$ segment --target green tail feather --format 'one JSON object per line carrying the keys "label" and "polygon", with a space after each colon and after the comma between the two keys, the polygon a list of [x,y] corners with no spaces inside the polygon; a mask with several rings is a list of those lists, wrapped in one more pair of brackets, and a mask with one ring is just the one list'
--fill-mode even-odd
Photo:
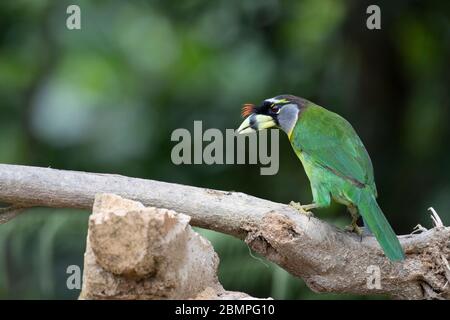
{"label": "green tail feather", "polygon": [[403,250],[397,237],[389,223],[378,205],[376,200],[371,192],[362,192],[358,206],[359,212],[367,225],[378,241],[386,256],[393,261],[400,261],[405,258]]}

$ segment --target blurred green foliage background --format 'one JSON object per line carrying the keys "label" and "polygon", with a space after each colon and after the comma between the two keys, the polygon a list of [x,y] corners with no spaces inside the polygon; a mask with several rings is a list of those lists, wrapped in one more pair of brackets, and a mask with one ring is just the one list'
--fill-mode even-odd
{"label": "blurred green foliage background", "polygon": [[[416,224],[431,225],[427,208],[433,206],[446,224],[450,223],[449,73],[450,34],[449,1],[376,1],[381,8],[382,29],[370,31],[366,27],[368,1],[318,0],[288,1],[267,0],[94,1],[7,0],[0,2],[0,162],[118,174],[242,192],[285,203],[295,199],[307,204],[311,199],[309,184],[300,163],[282,134],[280,144],[280,172],[273,176],[260,176],[258,165],[173,165],[169,154],[175,143],[170,141],[171,132],[177,128],[193,129],[193,120],[203,120],[203,128],[236,128],[240,123],[240,105],[245,102],[254,102],[283,93],[299,95],[341,114],[351,122],[365,143],[374,164],[380,204],[397,233],[410,233]],[[88,212],[63,210],[33,209],[0,227],[0,298],[77,298],[79,291],[66,289],[67,265],[83,265]],[[211,240],[220,256],[220,278],[225,288],[264,297],[303,299],[308,298],[359,298],[351,296],[314,294],[300,281],[274,265],[254,258],[242,241],[210,231],[200,231]],[[343,206],[334,205],[315,214],[337,225],[346,225],[350,219]],[[66,8],[71,3],[81,7],[82,30],[68,30]]]}

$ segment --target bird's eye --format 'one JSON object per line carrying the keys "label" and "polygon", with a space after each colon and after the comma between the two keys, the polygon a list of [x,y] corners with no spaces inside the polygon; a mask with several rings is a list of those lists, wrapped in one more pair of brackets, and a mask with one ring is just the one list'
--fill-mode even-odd
{"label": "bird's eye", "polygon": [[280,109],[280,107],[276,105],[272,105],[271,107],[271,111],[275,113],[278,113]]}

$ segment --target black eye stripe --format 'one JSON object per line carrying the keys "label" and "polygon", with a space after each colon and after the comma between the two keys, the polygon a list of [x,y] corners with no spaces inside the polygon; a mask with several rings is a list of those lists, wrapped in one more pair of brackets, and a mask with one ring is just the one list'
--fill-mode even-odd
{"label": "black eye stripe", "polygon": [[263,114],[274,113],[278,113],[278,112],[282,106],[286,104],[286,103],[281,102],[277,103],[269,101],[264,101],[258,106],[260,107],[255,108],[255,113]]}

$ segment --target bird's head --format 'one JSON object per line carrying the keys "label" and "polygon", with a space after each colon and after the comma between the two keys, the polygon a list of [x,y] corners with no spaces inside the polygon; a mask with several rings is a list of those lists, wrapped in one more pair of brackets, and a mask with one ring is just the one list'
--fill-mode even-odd
{"label": "bird's head", "polygon": [[289,135],[296,124],[299,114],[306,105],[307,101],[301,98],[291,95],[281,95],[265,100],[258,106],[251,104],[244,104],[242,111],[242,115],[245,119],[237,130],[237,133],[244,134],[273,127],[280,128]]}

